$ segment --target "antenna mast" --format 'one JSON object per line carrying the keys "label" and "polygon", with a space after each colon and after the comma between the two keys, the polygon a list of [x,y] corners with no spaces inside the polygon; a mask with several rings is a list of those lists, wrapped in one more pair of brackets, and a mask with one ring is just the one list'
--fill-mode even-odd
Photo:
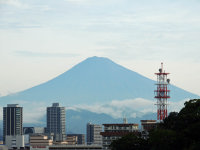
{"label": "antenna mast", "polygon": [[157,84],[156,82],[157,89],[154,91],[155,95],[155,99],[157,99],[157,104],[156,102],[157,108],[157,120],[161,121],[167,117],[167,101],[170,97],[170,90],[168,90],[168,86],[170,82],[170,79],[167,78],[167,75],[170,73],[165,73],[165,71],[163,69],[163,63],[161,63],[161,68],[159,69],[159,73],[155,73],[157,76]]}

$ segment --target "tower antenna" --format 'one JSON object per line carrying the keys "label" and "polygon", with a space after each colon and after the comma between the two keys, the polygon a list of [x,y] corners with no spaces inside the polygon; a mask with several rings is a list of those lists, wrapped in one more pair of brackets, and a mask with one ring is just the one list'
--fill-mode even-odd
{"label": "tower antenna", "polygon": [[163,71],[163,63],[161,63],[161,68],[159,69],[159,73],[155,73],[157,76],[157,80],[156,87],[157,85],[156,89],[157,88],[154,92],[155,93],[155,97],[154,97],[157,101],[156,106],[157,104],[157,120],[159,121],[163,121],[167,116],[167,101],[170,97],[170,90],[168,90],[168,86],[170,82],[170,79],[167,78],[167,75],[171,73],[165,73],[165,71]]}

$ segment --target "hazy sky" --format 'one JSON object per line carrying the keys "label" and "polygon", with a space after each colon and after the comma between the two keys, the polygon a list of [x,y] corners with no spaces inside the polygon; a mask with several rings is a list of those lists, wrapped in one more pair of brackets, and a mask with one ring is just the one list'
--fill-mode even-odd
{"label": "hazy sky", "polygon": [[170,77],[172,83],[184,89],[200,95],[200,33],[200,0],[0,0],[0,90],[1,96],[28,88],[49,80],[66,71],[81,61],[92,56],[98,56],[107,57],[120,64],[145,76],[155,80],[154,72],[157,72],[160,66],[160,62],[164,62],[164,66],[167,72],[171,73]]}

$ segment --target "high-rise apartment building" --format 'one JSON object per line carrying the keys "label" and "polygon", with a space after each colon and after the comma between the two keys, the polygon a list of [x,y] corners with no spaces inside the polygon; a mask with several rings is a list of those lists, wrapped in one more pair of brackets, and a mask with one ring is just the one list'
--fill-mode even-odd
{"label": "high-rise apartment building", "polygon": [[18,104],[8,104],[6,108],[5,106],[3,109],[3,140],[5,144],[6,135],[7,136],[11,136],[22,135],[23,133],[22,122],[23,124],[23,109],[21,106],[20,108]]}
{"label": "high-rise apartment building", "polygon": [[102,144],[102,136],[100,134],[102,131],[102,126],[100,125],[88,123],[87,126],[87,144],[89,145],[93,144],[100,145]]}
{"label": "high-rise apartment building", "polygon": [[66,136],[65,133],[66,129],[65,131],[65,107],[59,107],[59,103],[54,103],[53,102],[52,107],[47,107],[47,125],[46,132],[51,135],[53,136],[53,140],[56,141],[64,141]]}

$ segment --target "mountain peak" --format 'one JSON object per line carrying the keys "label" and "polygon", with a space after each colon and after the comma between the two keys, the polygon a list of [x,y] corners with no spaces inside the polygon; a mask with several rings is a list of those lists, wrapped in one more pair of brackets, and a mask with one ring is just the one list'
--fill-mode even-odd
{"label": "mountain peak", "polygon": [[[88,71],[92,71],[93,69],[94,73],[96,71],[100,72],[101,70],[102,74],[104,72],[106,73],[107,71],[118,70],[120,68],[121,68],[120,71],[122,68],[126,69],[125,68],[119,65],[114,62],[108,58],[104,57],[100,57],[95,56],[91,57],[90,57],[81,62],[77,65],[75,66],[70,70],[68,71],[73,71],[77,70],[80,73],[87,73]],[[67,70],[66,74],[68,72]]]}
{"label": "mountain peak", "polygon": [[84,62],[90,62],[88,63],[95,62],[110,62],[115,63],[113,61],[106,57],[102,57],[95,56],[91,57],[90,57],[83,61]]}
{"label": "mountain peak", "polygon": [[93,56],[86,59],[87,60],[111,60],[109,58],[105,57]]}

